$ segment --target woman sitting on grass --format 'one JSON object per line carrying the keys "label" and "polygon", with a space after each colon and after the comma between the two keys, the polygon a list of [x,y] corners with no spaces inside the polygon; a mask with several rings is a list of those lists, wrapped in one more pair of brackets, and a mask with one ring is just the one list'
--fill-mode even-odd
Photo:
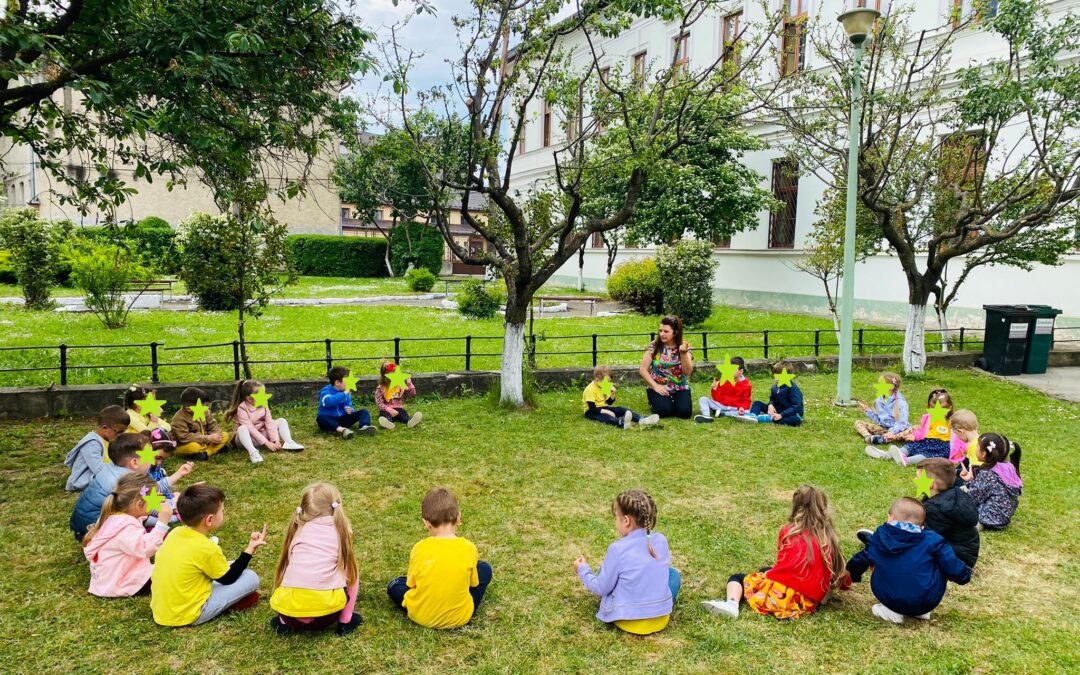
{"label": "woman sitting on grass", "polygon": [[674,417],[689,419],[694,414],[689,379],[694,369],[690,345],[683,340],[682,323],[678,316],[668,315],[661,320],[656,339],[646,350],[643,356],[639,372],[648,388],[646,393],[651,411],[661,418]]}

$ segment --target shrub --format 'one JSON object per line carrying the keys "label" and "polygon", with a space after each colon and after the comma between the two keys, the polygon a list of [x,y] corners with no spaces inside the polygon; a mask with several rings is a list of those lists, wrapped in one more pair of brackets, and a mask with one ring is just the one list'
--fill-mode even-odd
{"label": "shrub", "polygon": [[461,283],[456,299],[459,312],[466,317],[474,319],[483,319],[495,317],[504,301],[504,296],[497,288],[493,288],[480,279],[470,279]]}
{"label": "shrub", "polygon": [[178,258],[175,240],[176,232],[168,222],[158,217],[148,217],[124,227],[123,235],[134,252],[141,257],[145,264],[156,272],[174,275],[178,269]]}
{"label": "shrub", "polygon": [[444,255],[444,241],[441,233],[436,227],[419,223],[402,223],[392,230],[389,238],[391,262],[395,274],[403,274],[410,265],[414,268],[426,268],[435,276],[441,272]]}
{"label": "shrub", "polygon": [[426,292],[432,290],[437,280],[436,276],[425,267],[410,269],[405,275],[406,281],[409,288],[414,291],[421,292]]}
{"label": "shrub", "polygon": [[355,237],[328,235],[292,235],[287,238],[286,243],[293,263],[300,274],[310,276],[375,277],[388,277],[384,261],[387,243],[384,238]]}
{"label": "shrub", "polygon": [[654,259],[636,259],[620,264],[607,279],[607,290],[612,299],[629,305],[641,313],[654,314],[662,312],[663,294],[660,282],[660,272]]}
{"label": "shrub", "polygon": [[684,240],[672,246],[662,246],[657,253],[656,260],[662,285],[664,313],[678,315],[686,326],[700,325],[711,315],[713,306],[713,278],[716,266],[711,245],[705,241]]}
{"label": "shrub", "polygon": [[12,254],[8,251],[0,251],[0,283],[5,284],[17,284],[18,280],[12,265]]}
{"label": "shrub", "polygon": [[71,277],[73,284],[84,292],[86,305],[109,329],[126,326],[126,320],[134,300],[125,297],[131,281],[146,275],[147,271],[143,266],[138,256],[128,249],[113,243],[78,240],[65,251],[65,258],[71,268]]}
{"label": "shrub", "polygon": [[57,264],[62,260],[61,247],[68,234],[67,222],[53,223],[41,219],[37,211],[31,208],[7,210],[0,218],[0,245],[10,253],[10,264],[23,293],[27,309],[50,309],[53,303],[50,298],[51,287],[56,280]]}

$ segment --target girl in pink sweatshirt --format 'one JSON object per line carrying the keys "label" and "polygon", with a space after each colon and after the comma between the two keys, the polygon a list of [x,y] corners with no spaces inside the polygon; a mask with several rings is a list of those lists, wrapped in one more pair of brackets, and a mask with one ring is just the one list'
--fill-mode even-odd
{"label": "girl in pink sweatshirt", "polygon": [[225,414],[225,421],[235,421],[234,443],[246,450],[252,463],[259,463],[264,460],[258,449],[264,447],[272,452],[277,452],[282,449],[297,452],[303,450],[304,446],[293,441],[287,420],[283,418],[274,419],[271,414],[264,385],[256,380],[242,380],[237,383],[228,408]]}
{"label": "girl in pink sweatshirt", "polygon": [[122,476],[113,492],[105,498],[98,522],[91,526],[83,540],[83,552],[90,564],[90,594],[108,598],[148,594],[153,566],[150,559],[161,545],[168,531],[168,523],[174,508],[169,502],[163,502],[158,509],[159,522],[147,532],[143,524],[148,512],[147,504],[144,498],[157,488],[155,482],[145,474],[131,472]]}
{"label": "girl in pink sweatshirt", "polygon": [[280,635],[287,635],[297,631],[321,630],[335,624],[338,636],[350,633],[363,621],[360,614],[354,611],[358,589],[358,565],[355,557],[351,524],[345,513],[340,493],[336,487],[327,483],[317,483],[304,488],[301,500],[287,527],[277,568],[270,606],[279,614],[271,619],[270,626]]}

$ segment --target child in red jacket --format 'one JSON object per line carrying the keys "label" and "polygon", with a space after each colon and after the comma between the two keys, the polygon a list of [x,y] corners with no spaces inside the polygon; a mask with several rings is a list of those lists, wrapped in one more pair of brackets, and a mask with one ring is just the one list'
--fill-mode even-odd
{"label": "child in red jacket", "polygon": [[726,382],[722,383],[718,380],[713,381],[711,391],[711,398],[702,396],[699,400],[700,414],[695,417],[695,421],[699,423],[712,423],[714,413],[717,418],[721,416],[731,417],[742,421],[757,422],[756,416],[747,416],[752,400],[751,396],[752,388],[750,380],[745,377],[745,360],[741,357],[730,358],[730,363],[738,367],[733,382]]}

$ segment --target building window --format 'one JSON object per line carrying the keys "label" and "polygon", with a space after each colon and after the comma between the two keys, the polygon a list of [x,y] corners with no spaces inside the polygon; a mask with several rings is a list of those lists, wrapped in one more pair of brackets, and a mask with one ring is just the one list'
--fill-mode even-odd
{"label": "building window", "polygon": [[855,8],[871,8],[876,10],[880,12],[882,11],[882,0],[856,0]]}
{"label": "building window", "polygon": [[26,200],[25,195],[25,186],[24,182],[20,181],[19,184],[19,203],[25,204]]}
{"label": "building window", "polygon": [[581,130],[582,118],[580,104],[580,100],[576,103],[572,112],[568,114],[565,124],[565,130],[567,141],[572,142],[581,135]]}
{"label": "building window", "polygon": [[601,82],[605,83],[609,80],[610,72],[610,67],[604,67],[599,70],[599,74]]}
{"label": "building window", "polygon": [[782,204],[779,208],[771,213],[770,221],[769,244],[769,249],[790,249],[794,247],[794,238],[796,221],[798,194],[798,166],[796,162],[787,159],[774,161],[772,165],[772,195]]}
{"label": "building window", "polygon": [[685,74],[689,67],[689,43],[690,33],[684,33],[673,38],[674,64],[673,62],[675,79],[677,79]]}
{"label": "building window", "polygon": [[740,26],[742,18],[742,11],[727,15],[723,18],[722,27],[722,42],[721,46],[722,52],[722,64],[726,70],[737,70],[739,66],[738,52],[736,42],[739,36]]}
{"label": "building window", "polygon": [[781,44],[781,76],[786,76],[796,73],[805,66],[806,27],[809,0],[786,0],[786,18],[784,22]]}
{"label": "building window", "polygon": [[526,129],[527,121],[522,120],[519,127],[517,143],[518,143],[518,147],[517,151],[519,155],[526,153]]}
{"label": "building window", "polygon": [[722,237],[715,234],[710,237],[710,241],[713,247],[716,248],[728,249],[731,245],[731,236]]}
{"label": "building window", "polygon": [[955,185],[963,190],[972,191],[985,172],[987,162],[986,141],[985,132],[980,130],[955,133],[943,138],[941,145],[942,168],[940,173],[946,185]]}
{"label": "building window", "polygon": [[634,76],[640,79],[644,79],[646,72],[647,51],[641,51],[633,56],[633,60],[632,63]]}
{"label": "building window", "polygon": [[551,145],[552,140],[552,114],[548,102],[545,100],[543,104],[542,122],[543,140],[542,146],[547,147]]}
{"label": "building window", "polygon": [[84,166],[80,165],[67,165],[67,173],[70,179],[76,183],[81,184],[86,181],[86,170]]}
{"label": "building window", "polygon": [[591,236],[590,247],[594,249],[604,248],[603,234],[600,232],[594,232]]}
{"label": "building window", "polygon": [[969,19],[976,23],[997,17],[999,0],[952,0],[952,22],[954,27]]}

